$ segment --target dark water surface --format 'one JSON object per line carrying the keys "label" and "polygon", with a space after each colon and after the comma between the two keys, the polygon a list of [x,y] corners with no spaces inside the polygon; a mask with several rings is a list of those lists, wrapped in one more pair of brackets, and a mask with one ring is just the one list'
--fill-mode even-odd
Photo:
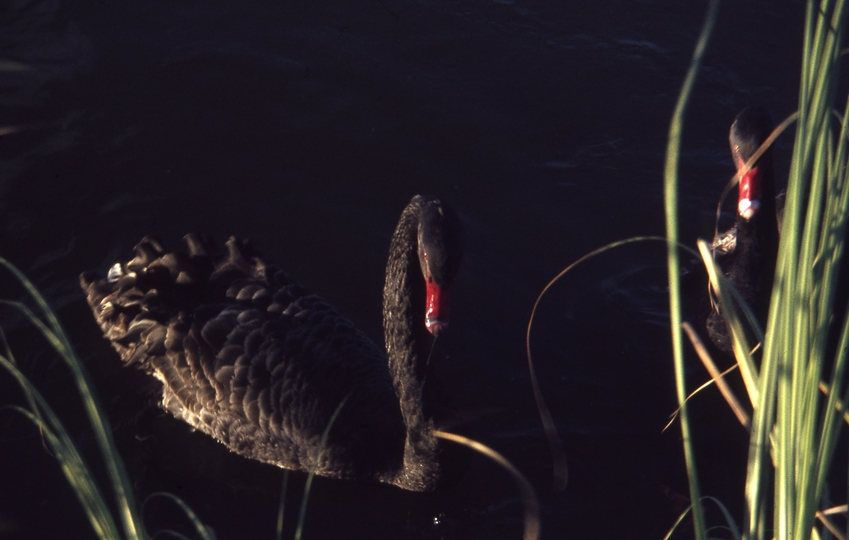
{"label": "dark water surface", "polygon": [[[438,370],[479,440],[501,452],[529,477],[541,497],[544,538],[660,538],[675,520],[675,493],[687,493],[677,428],[661,433],[675,406],[662,245],[638,245],[610,252],[571,273],[543,300],[532,340],[538,372],[569,456],[572,476],[566,492],[550,495],[550,458],[531,393],[524,351],[525,328],[536,294],[561,268],[605,243],[639,234],[663,234],[661,178],[667,125],[705,11],[703,3],[668,1],[355,0],[348,2],[175,1],[65,2],[12,0],[0,7],[0,59],[26,64],[30,71],[0,71],[0,126],[19,129],[0,138],[0,253],[31,276],[52,302],[96,383],[140,499],[161,490],[181,496],[222,539],[273,538],[282,471],[243,460],[163,413],[145,411],[139,375],[123,368],[100,334],[78,288],[77,275],[86,269],[104,271],[146,234],[156,234],[173,247],[187,231],[207,232],[223,242],[230,234],[245,236],[301,283],[330,300],[379,342],[383,269],[390,235],[402,207],[416,193],[436,193],[453,202],[466,226],[468,251],[455,289],[451,331],[437,345]],[[723,6],[687,118],[682,160],[682,214],[685,240],[710,233],[716,199],[733,171],[726,140],[729,123],[743,105],[764,104],[780,119],[795,110],[803,9],[797,2],[728,2]],[[415,494],[393,488],[317,479],[309,499],[305,538],[519,539],[522,513],[515,486],[497,466],[477,457],[466,480],[447,493]],[[10,411],[0,413],[0,538],[92,538],[86,517],[32,426]],[[719,400],[708,394],[694,403],[705,492],[737,505],[746,447],[742,431]],[[24,370],[49,397],[80,445],[95,460],[96,448],[66,369],[34,332],[6,312],[1,320]],[[185,520],[155,499],[144,510],[152,532],[167,526],[189,534]],[[285,514],[289,539],[306,478],[291,474]],[[25,403],[8,375],[0,372],[2,403]],[[0,281],[2,298],[22,299],[23,291],[6,274]],[[690,379],[703,382],[708,376],[693,362]]]}

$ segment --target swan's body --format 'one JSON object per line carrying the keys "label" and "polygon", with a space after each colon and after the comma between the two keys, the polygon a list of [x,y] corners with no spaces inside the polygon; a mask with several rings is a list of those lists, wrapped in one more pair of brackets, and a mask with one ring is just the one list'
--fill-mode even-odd
{"label": "swan's body", "polygon": [[[773,167],[772,148],[768,149],[749,170],[744,165],[772,132],[773,124],[767,111],[760,107],[748,107],[739,113],[731,127],[729,140],[734,160],[740,174],[737,220],[733,228],[714,240],[715,254],[727,277],[763,324],[767,314],[777,255],[779,230],[777,225],[776,194]],[[707,318],[707,331],[715,345],[728,354],[733,354],[727,326],[721,314],[713,310]]]}
{"label": "swan's body", "polygon": [[[424,396],[426,367],[435,334],[447,325],[447,293],[460,260],[462,227],[455,213],[438,199],[416,196],[404,210],[391,243],[384,294],[385,352],[329,304],[290,281],[282,271],[253,257],[249,243],[232,238],[227,243],[228,255],[215,259],[210,243],[195,235],[187,235],[188,253],[166,253],[157,242],[146,237],[136,248],[136,257],[125,265],[115,265],[105,280],[83,273],[80,281],[98,323],[126,364],[136,364],[162,381],[162,406],[172,414],[213,437],[243,456],[293,470],[316,470],[317,474],[339,478],[380,481],[418,492],[435,488],[441,479],[441,445],[433,433],[432,408]],[[344,400],[316,465],[315,461],[323,432]]]}

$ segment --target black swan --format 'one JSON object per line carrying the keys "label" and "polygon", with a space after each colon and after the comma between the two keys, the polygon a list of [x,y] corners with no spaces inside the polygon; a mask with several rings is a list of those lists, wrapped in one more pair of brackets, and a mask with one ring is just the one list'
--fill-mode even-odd
{"label": "black swan", "polygon": [[[434,434],[433,408],[425,382],[430,352],[435,338],[447,325],[449,291],[461,260],[463,230],[458,216],[446,203],[434,197],[417,196],[405,207],[391,241],[383,299],[385,352],[328,303],[291,282],[281,270],[256,258],[247,240],[229,238],[226,256],[214,257],[210,240],[195,234],[185,236],[188,252],[166,252],[156,240],[146,237],[135,248],[135,259],[114,265],[105,279],[87,272],[79,278],[96,320],[126,365],[134,364],[162,381],[162,407],[195,428],[209,434],[238,454],[287,469],[308,471],[315,467],[316,474],[336,478],[379,481],[414,491],[429,491],[442,484],[444,449]],[[322,436],[337,408],[339,413],[329,432],[318,463],[314,463]]]}
{"label": "black swan", "polygon": [[[774,178],[772,148],[768,149],[749,170],[745,168],[746,162],[769,136],[774,128],[770,115],[763,107],[744,108],[736,117],[731,127],[729,138],[732,155],[740,176],[738,192],[737,219],[733,228],[715,240],[714,245],[717,260],[731,283],[754,312],[760,322],[764,323],[767,315],[777,256],[779,235],[777,207],[784,199],[777,198]],[[724,319],[715,309],[708,316],[706,325],[708,334],[712,341],[720,350],[733,355],[730,336]]]}

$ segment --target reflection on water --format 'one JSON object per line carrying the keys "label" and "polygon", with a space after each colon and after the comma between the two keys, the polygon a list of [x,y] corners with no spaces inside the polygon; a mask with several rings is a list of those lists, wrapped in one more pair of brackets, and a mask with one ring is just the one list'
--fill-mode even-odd
{"label": "reflection on water", "polygon": [[[140,497],[165,490],[184,498],[222,539],[273,537],[282,474],[275,469],[243,460],[156,409],[144,376],[123,369],[86,311],[76,280],[81,270],[105,270],[146,234],[158,234],[172,245],[188,231],[203,231],[222,241],[232,234],[250,237],[268,259],[332,302],[379,341],[381,288],[387,243],[399,211],[414,193],[440,193],[458,209],[468,232],[468,253],[456,287],[452,329],[438,344],[443,377],[480,439],[512,460],[538,488],[543,506],[543,532],[549,538],[609,538],[634,530],[642,537],[660,537],[674,520],[674,494],[686,493],[677,430],[660,433],[675,405],[667,338],[662,248],[650,247],[614,251],[567,276],[547,297],[538,315],[532,346],[545,393],[569,454],[573,477],[565,493],[549,494],[550,460],[529,386],[523,340],[529,311],[538,292],[560,269],[600,245],[637,234],[662,234],[661,174],[667,122],[703,13],[677,2],[441,2],[388,0],[328,5],[304,2],[216,3],[131,2],[94,4],[20,0],[0,9],[0,58],[32,69],[0,72],[0,124],[21,130],[0,136],[0,253],[26,270],[54,303],[97,384]],[[682,158],[682,214],[685,239],[710,233],[715,200],[733,170],[725,141],[729,123],[743,105],[762,103],[781,116],[795,108],[802,7],[761,3],[724,6],[688,115]],[[305,534],[310,538],[518,538],[522,509],[512,482],[493,465],[479,458],[464,483],[446,494],[412,494],[390,488],[317,479],[310,497]],[[0,532],[6,537],[47,538],[90,529],[70,490],[31,426],[9,412],[0,421]],[[96,460],[95,447],[66,373],[33,331],[2,316],[19,360],[60,411],[80,444]],[[707,397],[693,408],[711,436],[703,435],[706,492],[734,501],[745,444],[725,406]],[[145,511],[151,530],[185,523],[164,502],[155,500]],[[305,477],[291,475],[285,526],[291,535]],[[23,402],[7,376],[0,375],[4,402]],[[22,298],[22,291],[5,278],[0,283],[3,298]],[[692,380],[706,378],[694,364]]]}

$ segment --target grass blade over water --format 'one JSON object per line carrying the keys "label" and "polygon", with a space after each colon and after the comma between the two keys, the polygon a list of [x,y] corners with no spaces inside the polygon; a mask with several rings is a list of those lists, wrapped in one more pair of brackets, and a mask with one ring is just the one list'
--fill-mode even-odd
{"label": "grass blade over water", "polygon": [[[4,305],[19,311],[38,329],[69,367],[91,423],[109,475],[124,533],[124,538],[131,539],[143,538],[144,534],[136,505],[123,463],[117,452],[108,421],[95,395],[87,374],[71,345],[55,314],[33,284],[14,265],[0,257],[0,264],[9,270],[25,288],[36,303],[46,323],[26,306],[17,302],[0,301],[0,305]],[[38,392],[14,364],[11,358],[0,357],[0,364],[16,378],[30,401],[31,413],[26,415],[42,430],[69,481],[83,505],[95,530],[101,538],[121,538],[109,512],[109,506],[94,483],[90,470],[56,416]]]}

